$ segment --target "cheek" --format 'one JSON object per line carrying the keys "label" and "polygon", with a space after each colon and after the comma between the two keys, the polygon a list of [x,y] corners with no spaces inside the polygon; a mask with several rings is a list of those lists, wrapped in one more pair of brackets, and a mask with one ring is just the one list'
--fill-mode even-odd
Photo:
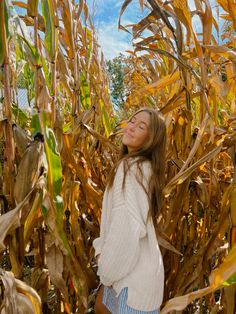
{"label": "cheek", "polygon": [[149,139],[149,133],[147,132],[143,132],[139,134],[138,139],[139,144],[142,145],[146,143]]}

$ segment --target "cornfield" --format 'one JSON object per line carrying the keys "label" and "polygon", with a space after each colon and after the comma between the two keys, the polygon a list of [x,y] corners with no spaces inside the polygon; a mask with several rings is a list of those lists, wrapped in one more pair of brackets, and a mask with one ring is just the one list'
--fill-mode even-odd
{"label": "cornfield", "polygon": [[[119,153],[120,136],[127,117],[139,107],[150,106],[159,110],[165,115],[168,134],[167,164],[165,193],[165,205],[158,222],[159,242],[161,246],[165,268],[165,295],[161,313],[235,313],[236,251],[236,151],[236,51],[236,3],[230,0],[216,0],[215,7],[207,0],[185,1],[139,0],[140,9],[148,12],[146,16],[136,24],[129,26],[122,25],[122,14],[133,5],[131,0],[124,1],[120,11],[119,27],[132,33],[134,49],[130,54],[125,80],[129,93],[122,112],[117,116],[110,100],[105,61],[98,44],[86,1],[54,0],[39,0],[18,1],[2,0],[0,4],[0,81],[1,87],[0,110],[0,262],[0,313],[93,313],[94,291],[98,283],[92,241],[98,236],[101,211],[101,202],[107,176]],[[29,102],[33,104],[27,111],[19,108],[17,100],[17,81],[23,76]],[[222,19],[227,27],[222,33]],[[194,27],[197,18],[199,29]]]}

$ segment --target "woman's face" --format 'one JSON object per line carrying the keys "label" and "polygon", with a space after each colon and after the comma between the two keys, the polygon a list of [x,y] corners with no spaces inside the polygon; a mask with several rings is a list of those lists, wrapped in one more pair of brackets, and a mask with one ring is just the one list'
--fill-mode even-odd
{"label": "woman's face", "polygon": [[124,145],[126,145],[129,153],[140,149],[145,144],[149,137],[150,116],[148,112],[142,111],[133,116],[131,120],[129,121],[124,129],[124,133],[122,141]]}

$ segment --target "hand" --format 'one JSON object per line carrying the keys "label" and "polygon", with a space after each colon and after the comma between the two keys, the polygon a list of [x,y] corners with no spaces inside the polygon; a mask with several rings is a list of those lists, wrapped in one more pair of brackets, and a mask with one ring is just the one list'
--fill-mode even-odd
{"label": "hand", "polygon": [[96,262],[98,265],[99,257],[100,259],[100,254],[99,253],[96,257]]}

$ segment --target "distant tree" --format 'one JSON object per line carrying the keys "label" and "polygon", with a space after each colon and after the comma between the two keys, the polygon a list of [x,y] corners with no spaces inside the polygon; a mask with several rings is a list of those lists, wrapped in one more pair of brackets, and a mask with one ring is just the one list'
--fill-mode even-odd
{"label": "distant tree", "polygon": [[128,58],[126,57],[122,54],[120,54],[120,55],[106,62],[110,83],[110,88],[112,101],[116,109],[121,109],[123,106],[127,95],[127,91],[126,87],[124,83],[124,79],[125,73],[129,65],[128,64]]}

